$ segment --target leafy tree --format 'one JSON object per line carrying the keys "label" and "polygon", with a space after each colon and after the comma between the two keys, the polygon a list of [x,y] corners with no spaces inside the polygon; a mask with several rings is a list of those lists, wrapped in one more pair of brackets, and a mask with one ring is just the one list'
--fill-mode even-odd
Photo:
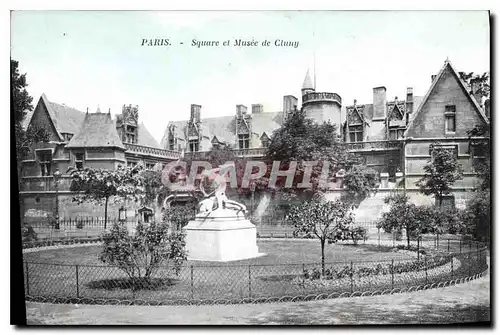
{"label": "leafy tree", "polygon": [[324,250],[326,242],[330,243],[334,243],[340,240],[344,240],[350,238],[345,234],[347,227],[351,226],[354,221],[351,211],[351,206],[339,200],[333,201],[325,201],[321,196],[316,196],[308,200],[297,206],[292,207],[286,218],[294,224],[294,236],[301,235],[308,238],[315,237],[319,239],[321,244],[321,252],[322,274],[325,275],[325,257]]}
{"label": "leafy tree", "polygon": [[344,181],[344,186],[347,192],[352,198],[355,204],[359,205],[360,202],[369,195],[370,192],[376,187],[378,179],[376,171],[363,165],[355,165],[345,174]]}
{"label": "leafy tree", "polygon": [[445,195],[450,194],[452,190],[451,187],[456,181],[462,179],[463,170],[457,159],[455,153],[451,150],[439,147],[439,143],[433,143],[430,147],[432,157],[424,167],[425,175],[416,184],[419,188],[421,193],[428,195],[434,195],[438,203],[438,207],[441,208],[442,204],[442,197]]}
{"label": "leafy tree", "polygon": [[368,236],[368,232],[366,228],[361,226],[349,226],[346,232],[347,236],[351,239],[356,246],[360,240],[366,240]]}
{"label": "leafy tree", "polygon": [[103,249],[99,258],[103,262],[119,268],[126,273],[131,282],[133,291],[139,288],[147,288],[152,285],[151,280],[154,275],[158,270],[160,266],[170,267],[174,270],[176,275],[178,275],[181,267],[186,258],[184,235],[177,233],[169,233],[169,224],[161,222],[154,222],[148,225],[140,223],[136,226],[136,231],[134,235],[130,235],[126,227],[123,223],[116,223],[111,227],[110,231],[103,234]]}
{"label": "leafy tree", "polygon": [[85,167],[81,170],[71,166],[68,172],[71,177],[71,181],[70,190],[77,193],[73,196],[72,200],[80,204],[86,202],[93,202],[99,204],[104,204],[105,214],[104,228],[107,229],[107,217],[109,201],[111,197],[123,197],[132,196],[141,192],[141,189],[136,187],[134,177],[137,171],[133,169],[120,167],[116,170],[96,169],[89,167]]}
{"label": "leafy tree", "polygon": [[[278,177],[275,189],[269,190],[274,193],[276,210],[286,212],[292,207],[289,202],[278,201],[281,199],[291,199],[295,204],[313,198],[316,193],[325,190],[321,182],[324,167],[328,173],[328,177],[334,176],[337,172],[344,170],[349,175],[351,168],[362,163],[360,157],[351,153],[337,135],[337,125],[328,122],[318,123],[307,117],[303,110],[297,110],[290,114],[281,127],[273,132],[266,154],[267,174],[261,179],[256,181],[257,186],[263,188],[267,186],[272,168],[272,161],[281,161],[280,170],[287,170],[291,162],[298,162],[291,189],[285,187],[285,177]],[[360,196],[368,194],[368,189],[361,190],[361,185],[372,185],[371,181],[362,180],[370,174],[364,174],[346,182],[349,189]],[[304,176],[310,172],[311,187],[307,188],[297,188],[298,184],[304,182]],[[312,168],[305,162],[317,162]]]}
{"label": "leafy tree", "polygon": [[491,158],[490,135],[490,125],[476,125],[474,128],[468,131],[469,141],[469,152],[474,152],[479,153],[484,158],[474,158],[472,163],[474,170],[478,175],[481,180],[479,190],[489,190],[491,187]]}
{"label": "leafy tree", "polygon": [[177,231],[181,231],[183,227],[187,225],[189,221],[195,218],[195,207],[191,204],[187,204],[185,205],[181,205],[171,206],[165,209],[163,214],[163,218],[165,222],[169,222],[172,227]]}
{"label": "leafy tree", "polygon": [[389,211],[382,214],[382,217],[377,226],[386,232],[390,233],[404,229],[406,230],[408,247],[410,247],[410,239],[417,237],[428,229],[432,224],[433,217],[432,212],[424,208],[419,208],[415,205],[408,202],[409,198],[404,194],[398,194],[400,193],[385,197],[384,202],[391,205],[391,207]]}
{"label": "leafy tree", "polygon": [[491,89],[490,86],[490,75],[488,71],[482,74],[474,74],[474,72],[468,72],[470,73],[463,72],[459,72],[460,77],[469,87],[469,93],[474,95],[478,94],[487,98],[489,98]]}
{"label": "leafy tree", "polygon": [[480,190],[475,192],[472,198],[467,203],[467,205],[463,213],[462,217],[467,233],[471,233],[476,239],[483,239],[490,240],[491,220],[491,207],[490,190]]}
{"label": "leafy tree", "polygon": [[20,160],[29,152],[32,145],[39,142],[48,142],[49,138],[48,134],[45,129],[32,126],[27,129],[23,128],[23,123],[27,115],[27,113],[33,110],[33,99],[29,94],[27,90],[28,84],[26,78],[26,74],[21,74],[18,67],[19,65],[18,61],[11,59],[11,104],[14,111],[14,122],[16,142],[16,156],[18,161]]}

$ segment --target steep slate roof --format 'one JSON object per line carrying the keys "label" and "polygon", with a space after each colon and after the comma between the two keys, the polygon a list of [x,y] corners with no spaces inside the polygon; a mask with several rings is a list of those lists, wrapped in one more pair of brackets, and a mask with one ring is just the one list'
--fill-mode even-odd
{"label": "steep slate roof", "polygon": [[[80,129],[84,119],[85,113],[79,111],[73,108],[68,106],[50,102],[44,93],[40,98],[41,101],[45,106],[50,116],[52,122],[61,140],[63,140],[62,133],[69,133],[74,134],[78,133]],[[30,123],[35,109],[28,113],[22,125],[26,128]]]}
{"label": "steep slate roof", "polygon": [[[207,118],[202,118],[201,123],[202,135],[211,139],[216,136],[219,141],[228,143],[229,144],[236,144],[236,122],[235,115],[232,116],[226,116]],[[260,113],[249,114],[251,117],[251,129],[253,134],[257,134],[258,138],[265,132],[269,136],[271,136],[273,131],[281,126],[283,119],[283,112],[262,112]],[[161,144],[163,148],[168,140],[169,128],[171,125],[175,125],[174,135],[176,138],[184,140],[187,136],[187,132],[188,120],[170,122],[165,131]]]}
{"label": "steep slate roof", "polygon": [[106,113],[86,113],[83,125],[79,133],[70,140],[66,147],[70,148],[91,147],[112,147],[125,149],[121,140],[119,137],[115,127],[115,123],[112,119],[110,114]]}
{"label": "steep slate roof", "polygon": [[147,146],[151,147],[160,148],[160,146],[156,139],[151,135],[143,123],[141,121],[141,123],[138,127],[138,144],[143,146]]}
{"label": "steep slate roof", "polygon": [[489,121],[486,116],[485,113],[479,105],[475,98],[470,94],[465,83],[461,79],[458,73],[452,65],[450,61],[447,58],[444,65],[434,79],[430,87],[425,96],[424,96],[409,123],[405,132],[404,136],[406,137],[408,132],[411,128],[417,116],[421,111],[426,102],[429,98],[432,92],[440,79],[445,73],[446,68],[450,68],[452,73],[466,96],[474,107],[480,118],[487,124],[489,124]]}
{"label": "steep slate roof", "polygon": [[[61,133],[70,133],[74,135],[79,134],[86,116],[86,113],[80,111],[68,106],[49,101],[45,94],[42,94],[41,98],[40,98],[46,107],[61,140],[63,139]],[[142,122],[138,127],[138,145],[160,148],[160,147],[156,139],[150,134],[145,125]],[[26,128],[31,120],[34,110],[29,112],[23,124]],[[113,132],[118,136],[116,129],[116,118],[113,122]],[[99,106],[97,109],[97,113],[101,112]],[[117,118],[122,116],[117,114]]]}

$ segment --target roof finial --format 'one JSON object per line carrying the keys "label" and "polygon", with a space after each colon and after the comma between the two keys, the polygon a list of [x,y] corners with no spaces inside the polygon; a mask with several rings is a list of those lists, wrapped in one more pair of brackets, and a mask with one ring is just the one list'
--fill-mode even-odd
{"label": "roof finial", "polygon": [[87,107],[86,113],[88,114],[89,108]]}
{"label": "roof finial", "polygon": [[356,105],[357,101],[357,99],[354,99],[354,107]]}
{"label": "roof finial", "polygon": [[449,63],[449,58],[448,55],[445,61],[445,65],[447,63]]}

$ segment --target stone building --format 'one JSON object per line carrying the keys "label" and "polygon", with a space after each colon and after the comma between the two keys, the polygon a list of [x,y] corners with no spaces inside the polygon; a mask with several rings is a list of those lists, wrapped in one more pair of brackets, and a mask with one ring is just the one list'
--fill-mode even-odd
{"label": "stone building", "polygon": [[[143,124],[139,124],[139,110],[137,106],[123,106],[122,113],[113,119],[109,112],[84,113],[68,107],[50,102],[43,94],[27,123],[45,127],[50,132],[50,142],[36,145],[23,162],[21,185],[24,213],[28,216],[40,210],[50,212],[54,207],[54,192],[52,175],[57,167],[63,174],[61,181],[61,197],[69,197],[68,176],[64,174],[69,166],[89,166],[101,168],[115,168],[120,164],[134,165],[141,161],[146,167],[179,159],[184,154],[209,151],[215,146],[224,143],[232,147],[237,156],[257,159],[262,158],[273,133],[293,111],[302,108],[308,116],[318,122],[329,121],[339,126],[337,135],[347,143],[350,150],[364,157],[366,165],[378,171],[384,180],[377,196],[359,207],[367,207],[360,220],[373,220],[382,210],[383,196],[394,188],[396,179],[404,177],[405,182],[401,184],[416,203],[431,203],[432,199],[418,193],[414,183],[423,176],[423,165],[430,159],[429,144],[438,141],[446,148],[455,151],[465,171],[464,179],[455,185],[455,197],[449,200],[462,207],[465,200],[477,181],[470,162],[478,152],[469,152],[467,131],[477,125],[489,124],[489,101],[474,96],[447,59],[440,72],[432,78],[429,89],[424,96],[414,94],[412,87],[407,87],[405,98],[387,98],[386,87],[374,87],[372,101],[343,105],[340,94],[329,92],[317,92],[308,72],[303,81],[300,107],[299,99],[291,95],[284,95],[282,111],[265,111],[262,104],[252,103],[250,110],[243,104],[236,105],[232,115],[204,119],[202,105],[192,104],[186,121],[169,122],[159,145]],[[63,206],[61,216],[88,216],[96,213],[93,207],[86,208],[67,205]],[[331,194],[337,196],[343,191],[339,189]],[[112,216],[116,216],[116,209],[111,209]]]}

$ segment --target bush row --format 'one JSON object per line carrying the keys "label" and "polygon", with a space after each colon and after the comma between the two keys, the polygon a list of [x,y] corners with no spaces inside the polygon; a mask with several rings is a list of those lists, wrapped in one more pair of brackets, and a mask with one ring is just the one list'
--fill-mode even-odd
{"label": "bush row", "polygon": [[416,260],[411,262],[399,263],[392,265],[391,263],[379,264],[373,266],[363,267],[356,266],[351,269],[351,265],[347,265],[339,269],[331,268],[325,269],[325,275],[322,277],[320,268],[304,269],[303,274],[304,278],[307,279],[314,280],[323,278],[326,279],[341,279],[353,276],[362,277],[378,275],[399,274],[426,270],[441,266],[451,261],[450,257],[439,256],[437,257],[425,260]]}

